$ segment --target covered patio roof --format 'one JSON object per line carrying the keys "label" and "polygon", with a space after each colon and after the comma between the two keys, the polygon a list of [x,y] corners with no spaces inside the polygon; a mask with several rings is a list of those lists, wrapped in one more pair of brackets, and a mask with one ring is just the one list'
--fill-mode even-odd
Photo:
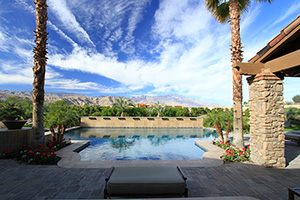
{"label": "covered patio roof", "polygon": [[268,69],[279,77],[283,79],[285,77],[300,77],[300,14],[298,17],[286,27],[262,49],[252,58],[246,63],[234,63],[232,67],[236,67],[241,75],[255,75],[262,72],[263,69]]}

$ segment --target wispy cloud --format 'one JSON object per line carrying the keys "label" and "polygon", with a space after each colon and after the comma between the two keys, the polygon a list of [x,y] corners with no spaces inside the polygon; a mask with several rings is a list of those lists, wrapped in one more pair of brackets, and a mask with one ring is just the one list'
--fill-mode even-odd
{"label": "wispy cloud", "polygon": [[47,24],[49,25],[50,29],[51,28],[55,31],[63,38],[70,43],[73,47],[74,48],[78,46],[78,44],[74,41],[61,30],[50,21],[49,20]]}
{"label": "wispy cloud", "polygon": [[19,62],[12,62],[14,61],[6,62],[6,63],[2,61],[0,67],[0,85],[5,84],[32,84],[33,80],[32,69],[30,65],[22,64],[17,63]]}
{"label": "wispy cloud", "polygon": [[[48,60],[45,89],[64,91],[78,91],[82,93],[87,91],[94,94],[150,94],[155,95],[175,93],[204,100],[223,103],[228,105],[232,105],[232,79],[229,47],[230,43],[230,24],[219,24],[204,7],[203,0],[162,0],[158,2],[158,9],[151,11],[147,10],[154,1],[146,0],[125,0],[119,1],[103,0],[99,1],[81,0],[49,0],[49,17],[48,26],[49,30]],[[0,14],[0,47],[0,85],[11,84],[32,84],[32,72],[33,58],[32,49],[34,45],[32,32],[22,31],[24,29],[33,29],[22,25],[15,27],[9,24],[8,19],[2,20]],[[250,58],[273,37],[268,34],[262,34],[260,30],[273,34],[272,29],[266,26],[257,26],[258,20],[263,13],[264,5],[254,4],[250,11],[244,14],[241,21],[242,41],[244,48],[245,62]],[[25,0],[16,0],[19,6],[25,7],[21,12],[31,13],[30,17],[34,16],[34,7]],[[293,1],[294,8],[289,8],[279,21],[286,23],[288,18],[299,10],[299,6]],[[299,85],[299,82],[287,80],[285,84],[285,97],[297,92],[289,85]],[[248,96],[247,84],[244,77],[243,81],[245,102]],[[142,30],[138,30],[141,25],[151,31],[141,34]],[[91,74],[94,79],[88,80],[85,74]],[[85,79],[81,79],[80,72],[84,72]],[[154,17],[145,20],[146,14]],[[275,33],[280,28],[277,23]],[[77,74],[72,79],[72,73]],[[145,34],[148,41],[144,40]],[[109,83],[110,79],[114,84]],[[140,34],[144,36],[139,38]]]}
{"label": "wispy cloud", "polygon": [[53,0],[48,2],[49,10],[54,12],[55,14],[62,24],[68,31],[76,36],[78,40],[89,44],[95,47],[95,45],[90,38],[88,34],[81,26],[77,21],[76,18],[68,7],[65,0]]}
{"label": "wispy cloud", "polygon": [[300,6],[299,0],[294,0],[290,7],[285,11],[283,15],[281,15],[281,17],[271,25],[274,26],[285,20],[292,15],[296,14],[294,15],[297,16],[299,14]]}

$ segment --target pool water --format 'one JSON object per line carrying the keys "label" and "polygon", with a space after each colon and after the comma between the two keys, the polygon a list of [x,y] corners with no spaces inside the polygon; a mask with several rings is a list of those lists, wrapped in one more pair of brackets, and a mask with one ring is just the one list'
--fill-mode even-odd
{"label": "pool water", "polygon": [[195,145],[195,140],[211,140],[217,137],[216,133],[202,129],[119,129],[89,128],[84,128],[75,130],[65,133],[65,138],[85,140],[90,140],[90,146],[89,146],[80,152],[81,160],[91,161],[98,160],[174,160],[195,160],[202,159],[202,156],[205,151],[199,147]]}

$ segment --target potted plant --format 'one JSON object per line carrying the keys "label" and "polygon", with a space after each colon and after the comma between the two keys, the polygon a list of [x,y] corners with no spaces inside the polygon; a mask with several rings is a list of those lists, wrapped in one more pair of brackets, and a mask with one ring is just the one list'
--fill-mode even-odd
{"label": "potted plant", "polygon": [[26,122],[26,120],[15,120],[17,119],[21,119],[24,114],[22,110],[16,105],[13,103],[6,102],[1,104],[0,113],[0,115],[3,121],[1,122],[9,129],[21,129]]}

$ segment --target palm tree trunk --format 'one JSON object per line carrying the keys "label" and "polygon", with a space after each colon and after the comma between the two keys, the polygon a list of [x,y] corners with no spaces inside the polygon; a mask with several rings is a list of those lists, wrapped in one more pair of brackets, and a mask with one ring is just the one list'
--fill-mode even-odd
{"label": "palm tree trunk", "polygon": [[224,142],[227,142],[228,140],[228,136],[231,129],[231,123],[229,120],[227,123],[227,128],[224,138]]}
{"label": "palm tree trunk", "polygon": [[44,136],[43,115],[44,93],[45,70],[47,58],[46,56],[47,52],[46,48],[47,42],[47,10],[46,0],[34,0],[36,16],[36,28],[35,35],[36,39],[35,40],[36,46],[33,51],[34,53],[34,61],[33,72],[34,76],[33,87],[33,94],[32,92],[33,100],[33,122],[32,129],[33,127],[32,138],[32,145],[44,144]]}
{"label": "palm tree trunk", "polygon": [[55,141],[56,139],[56,134],[54,129],[51,125],[50,130],[52,136],[52,140]]}
{"label": "palm tree trunk", "polygon": [[[232,68],[233,80],[233,97],[234,119],[234,137],[233,144],[239,148],[243,148],[244,146],[242,127],[243,122],[242,121],[242,78],[238,71],[238,69],[234,68]],[[232,63],[242,62],[242,52],[240,33],[240,16],[238,0],[230,0],[230,4],[229,9],[230,15],[231,37],[232,37],[231,44],[231,59]]]}
{"label": "palm tree trunk", "polygon": [[223,134],[222,127],[221,128],[220,124],[216,124],[214,125],[219,136],[219,140],[223,142],[224,142]]}

